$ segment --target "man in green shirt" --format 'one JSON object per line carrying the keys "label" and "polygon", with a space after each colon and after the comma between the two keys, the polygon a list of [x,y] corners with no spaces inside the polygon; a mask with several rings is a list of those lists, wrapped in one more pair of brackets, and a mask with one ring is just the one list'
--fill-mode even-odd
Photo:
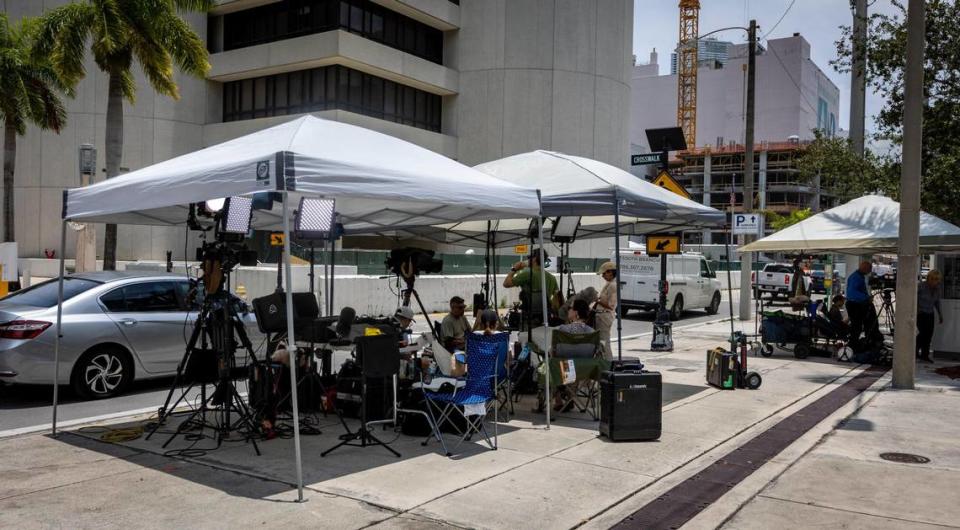
{"label": "man in green shirt", "polygon": [[[529,261],[521,261],[514,264],[504,281],[503,286],[507,288],[520,287],[521,291],[520,297],[525,311],[531,311],[532,317],[533,326],[543,324],[541,287],[542,283],[541,275],[545,275],[547,299],[551,314],[555,316],[561,304],[557,279],[549,271],[544,271],[540,262],[539,252],[534,252],[526,259]],[[545,251],[543,257],[547,257]]]}

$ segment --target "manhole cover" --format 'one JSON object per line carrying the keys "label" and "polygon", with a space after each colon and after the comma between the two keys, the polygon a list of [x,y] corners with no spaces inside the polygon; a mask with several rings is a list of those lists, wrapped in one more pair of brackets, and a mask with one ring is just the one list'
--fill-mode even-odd
{"label": "manhole cover", "polygon": [[929,463],[930,459],[924,456],[906,453],[901,453],[894,452],[890,453],[883,453],[879,455],[882,459],[895,462],[902,463],[920,464]]}

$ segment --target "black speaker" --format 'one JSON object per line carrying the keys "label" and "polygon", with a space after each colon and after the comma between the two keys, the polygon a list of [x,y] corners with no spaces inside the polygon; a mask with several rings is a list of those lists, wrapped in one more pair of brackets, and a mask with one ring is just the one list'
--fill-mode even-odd
{"label": "black speaker", "polygon": [[399,372],[400,362],[399,346],[397,337],[391,333],[379,335],[364,336],[356,338],[356,358],[361,367],[362,375],[368,378],[390,378]]}
{"label": "black speaker", "polygon": [[641,440],[656,440],[661,436],[662,382],[661,373],[629,370],[628,371],[606,371],[601,374],[600,383],[601,414],[599,428],[600,434],[614,441]]}

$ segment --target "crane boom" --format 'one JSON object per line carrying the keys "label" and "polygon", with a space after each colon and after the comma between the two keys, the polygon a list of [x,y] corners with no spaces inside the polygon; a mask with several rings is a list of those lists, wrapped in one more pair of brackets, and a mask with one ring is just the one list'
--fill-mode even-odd
{"label": "crane boom", "polygon": [[699,16],[700,0],[680,0],[679,39],[677,56],[678,90],[677,124],[682,130],[689,150],[694,148],[696,143],[697,85]]}

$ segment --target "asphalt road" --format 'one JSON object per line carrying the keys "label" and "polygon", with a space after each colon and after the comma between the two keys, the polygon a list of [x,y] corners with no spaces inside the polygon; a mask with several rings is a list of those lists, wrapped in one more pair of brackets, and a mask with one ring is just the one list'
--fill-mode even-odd
{"label": "asphalt road", "polygon": [[[154,380],[136,382],[127,394],[115,398],[92,401],[82,401],[77,399],[68,388],[62,387],[60,391],[60,405],[58,409],[58,422],[62,422],[157,408],[162,405],[173,382],[172,377]],[[51,424],[52,409],[50,405],[52,398],[52,386],[0,386],[0,436],[6,431],[42,426]],[[628,337],[652,333],[653,313],[633,310],[623,320],[623,336]],[[680,328],[729,317],[729,307],[725,297],[718,315],[708,315],[702,310],[688,311],[680,321],[673,324]],[[239,383],[238,390],[245,392],[245,383]],[[188,394],[188,399],[195,399],[197,393]],[[734,313],[738,311],[738,304],[734,299]],[[421,317],[419,325],[424,327]]]}

